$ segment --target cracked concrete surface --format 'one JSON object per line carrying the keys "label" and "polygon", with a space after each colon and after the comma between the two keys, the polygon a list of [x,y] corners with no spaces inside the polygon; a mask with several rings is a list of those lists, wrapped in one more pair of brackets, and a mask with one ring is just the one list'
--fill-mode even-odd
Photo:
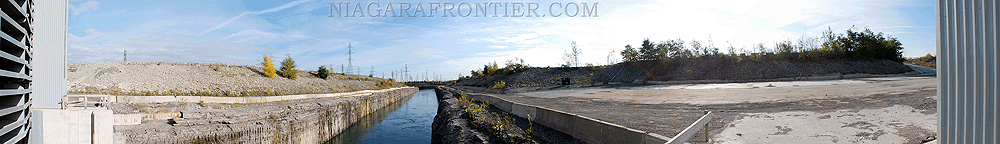
{"label": "cracked concrete surface", "polygon": [[795,111],[772,113],[749,113],[725,126],[722,132],[713,136],[719,143],[896,143],[907,142],[906,137],[914,134],[931,136],[937,128],[936,114],[923,114],[924,110],[916,109],[910,106],[896,105],[895,106],[877,109],[847,110],[840,110],[832,112],[822,113],[806,111]]}

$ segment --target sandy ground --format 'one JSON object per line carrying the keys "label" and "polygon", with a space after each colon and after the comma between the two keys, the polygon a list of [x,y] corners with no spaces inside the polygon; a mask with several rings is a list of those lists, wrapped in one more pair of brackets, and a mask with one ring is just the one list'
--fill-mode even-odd
{"label": "sandy ground", "polygon": [[[497,95],[510,100],[561,110],[671,137],[695,121],[706,110],[716,113],[716,118],[709,123],[710,137],[714,143],[920,143],[933,139],[936,134],[936,76],[925,76],[871,78],[819,81],[764,82],[742,83],[673,85],[610,86],[571,88]],[[705,143],[704,134],[698,134],[687,142]],[[482,90],[481,88],[465,87],[469,90]]]}

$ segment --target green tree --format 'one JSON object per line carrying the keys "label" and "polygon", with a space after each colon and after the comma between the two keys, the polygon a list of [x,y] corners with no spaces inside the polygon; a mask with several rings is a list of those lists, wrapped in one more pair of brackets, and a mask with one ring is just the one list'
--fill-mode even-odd
{"label": "green tree", "polygon": [[654,60],[663,57],[661,49],[657,49],[653,43],[647,38],[642,41],[641,47],[639,49],[640,56],[640,60]]}
{"label": "green tree", "polygon": [[692,56],[691,52],[685,49],[684,46],[684,41],[680,39],[675,39],[677,40],[670,40],[659,42],[661,43],[657,45],[657,49],[659,49],[660,50],[662,54],[660,59],[671,58],[688,58]]}
{"label": "green tree", "polygon": [[317,77],[321,78],[322,79],[327,79],[328,75],[329,77],[329,72],[327,68],[328,67],[323,66],[319,66],[317,72]]}
{"label": "green tree", "polygon": [[823,32],[821,37],[820,40],[822,44],[820,50],[822,51],[823,55],[827,57],[828,58],[839,58],[843,55],[844,51],[841,47],[841,44],[839,40],[838,42],[839,35],[834,34],[832,30],[828,26],[828,30]]}
{"label": "green tree", "polygon": [[630,45],[626,45],[624,50],[621,51],[622,59],[625,62],[635,62],[640,60],[640,55],[638,51]]}
{"label": "green tree", "polygon": [[282,76],[291,79],[296,79],[297,71],[296,66],[294,61],[289,54],[286,54],[286,58],[279,64],[281,64],[281,68],[280,68]]}
{"label": "green tree", "polygon": [[900,62],[905,60],[902,56],[902,45],[896,38],[885,35],[881,32],[877,34],[866,28],[865,30],[859,32],[848,29],[846,35],[837,38],[837,40],[845,51],[847,57],[857,59],[869,60],[876,59],[884,59]]}

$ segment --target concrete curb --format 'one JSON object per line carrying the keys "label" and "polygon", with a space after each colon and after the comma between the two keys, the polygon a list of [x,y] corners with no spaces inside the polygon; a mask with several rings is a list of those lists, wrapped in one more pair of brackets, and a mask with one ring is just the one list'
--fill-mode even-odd
{"label": "concrete curb", "polygon": [[[350,96],[366,95],[374,93],[378,93],[396,90],[406,88],[413,88],[411,87],[399,87],[395,88],[391,88],[378,90],[363,90],[359,91],[338,93],[316,94],[285,95],[281,96],[263,96],[241,97],[224,97],[202,96],[127,96],[103,95],[109,97],[109,102],[116,103],[163,103],[176,102],[197,103],[201,102],[206,103],[258,103],[275,102],[304,99],[325,98],[345,97]],[[79,94],[70,94],[66,96],[91,96],[93,95]]]}
{"label": "concrete curb", "polygon": [[[503,99],[489,94],[477,93],[466,93],[467,97],[475,101],[485,102],[498,108],[523,118],[531,117],[533,121],[559,131],[570,135],[585,142],[595,144],[612,144],[623,143],[646,144],[660,144],[665,143],[672,138],[649,132],[629,128],[619,125],[587,117],[548,108],[518,103]],[[452,91],[455,89],[448,87]]]}

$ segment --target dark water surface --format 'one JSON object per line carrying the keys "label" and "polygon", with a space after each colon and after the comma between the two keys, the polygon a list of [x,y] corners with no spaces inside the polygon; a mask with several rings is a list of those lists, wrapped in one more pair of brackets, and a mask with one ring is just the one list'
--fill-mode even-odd
{"label": "dark water surface", "polygon": [[410,97],[401,99],[395,103],[391,104],[368,115],[358,122],[353,124],[343,132],[327,142],[328,144],[351,143],[431,143],[431,126],[438,107],[434,89],[426,89],[419,91]]}

